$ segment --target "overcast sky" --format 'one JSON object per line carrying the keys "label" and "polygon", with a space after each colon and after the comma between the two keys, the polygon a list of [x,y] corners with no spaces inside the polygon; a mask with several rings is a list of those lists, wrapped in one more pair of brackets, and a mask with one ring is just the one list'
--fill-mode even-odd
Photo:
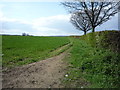
{"label": "overcast sky", "polygon": [[[23,33],[27,33],[33,35],[41,36],[62,35],[82,35],[83,33],[83,32],[76,29],[69,21],[70,15],[60,3],[59,1],[57,2],[37,2],[4,2],[0,1],[0,28],[1,26],[0,34],[12,34],[12,35],[16,34],[20,35]],[[112,17],[113,18],[99,27],[96,28],[97,31],[106,30],[118,30],[118,15],[114,15],[116,16]]]}

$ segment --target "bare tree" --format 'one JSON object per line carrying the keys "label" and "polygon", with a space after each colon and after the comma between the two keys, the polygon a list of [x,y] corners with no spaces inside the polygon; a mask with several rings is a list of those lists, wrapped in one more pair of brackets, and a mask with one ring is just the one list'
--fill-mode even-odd
{"label": "bare tree", "polygon": [[84,12],[87,16],[90,23],[92,27],[92,32],[95,32],[95,28],[99,25],[100,25],[105,22],[109,20],[111,17],[112,16],[113,16],[118,12],[117,8],[118,4],[118,2],[80,2],[80,0],[77,0],[73,1],[70,2],[68,1],[62,3],[68,10],[71,14],[72,13],[79,11],[77,12]]}
{"label": "bare tree", "polygon": [[30,36],[30,35],[26,33],[22,33],[22,36]]}
{"label": "bare tree", "polygon": [[80,12],[76,12],[72,14],[70,20],[73,25],[78,29],[84,32],[84,35],[86,35],[87,31],[91,30],[91,26],[88,21],[88,20],[85,19],[87,18],[85,14],[85,13]]}
{"label": "bare tree", "polygon": [[22,36],[26,36],[26,33],[22,33]]}

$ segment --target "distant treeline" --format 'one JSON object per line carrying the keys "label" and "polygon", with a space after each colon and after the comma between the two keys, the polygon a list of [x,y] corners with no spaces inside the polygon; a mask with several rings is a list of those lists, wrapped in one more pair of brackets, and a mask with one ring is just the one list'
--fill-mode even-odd
{"label": "distant treeline", "polygon": [[32,36],[34,35],[25,34],[27,33],[22,33],[22,35],[16,35],[4,34],[0,34],[0,35],[5,36]]}

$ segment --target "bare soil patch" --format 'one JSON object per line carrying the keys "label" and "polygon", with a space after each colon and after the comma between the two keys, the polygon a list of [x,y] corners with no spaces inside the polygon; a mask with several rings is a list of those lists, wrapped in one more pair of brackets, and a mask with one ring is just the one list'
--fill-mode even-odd
{"label": "bare soil patch", "polygon": [[67,54],[67,51],[60,54],[60,55],[37,62],[30,64],[19,67],[13,68],[3,72],[3,88],[59,88],[63,87],[60,80],[64,77],[67,65],[64,63],[62,59],[64,59]]}

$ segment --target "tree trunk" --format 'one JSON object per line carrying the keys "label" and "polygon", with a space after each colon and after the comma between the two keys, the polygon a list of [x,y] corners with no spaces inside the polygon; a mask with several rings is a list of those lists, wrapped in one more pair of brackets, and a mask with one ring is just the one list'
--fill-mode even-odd
{"label": "tree trunk", "polygon": [[84,31],[84,35],[86,35],[86,31]]}
{"label": "tree trunk", "polygon": [[92,32],[95,32],[95,27],[92,27]]}

